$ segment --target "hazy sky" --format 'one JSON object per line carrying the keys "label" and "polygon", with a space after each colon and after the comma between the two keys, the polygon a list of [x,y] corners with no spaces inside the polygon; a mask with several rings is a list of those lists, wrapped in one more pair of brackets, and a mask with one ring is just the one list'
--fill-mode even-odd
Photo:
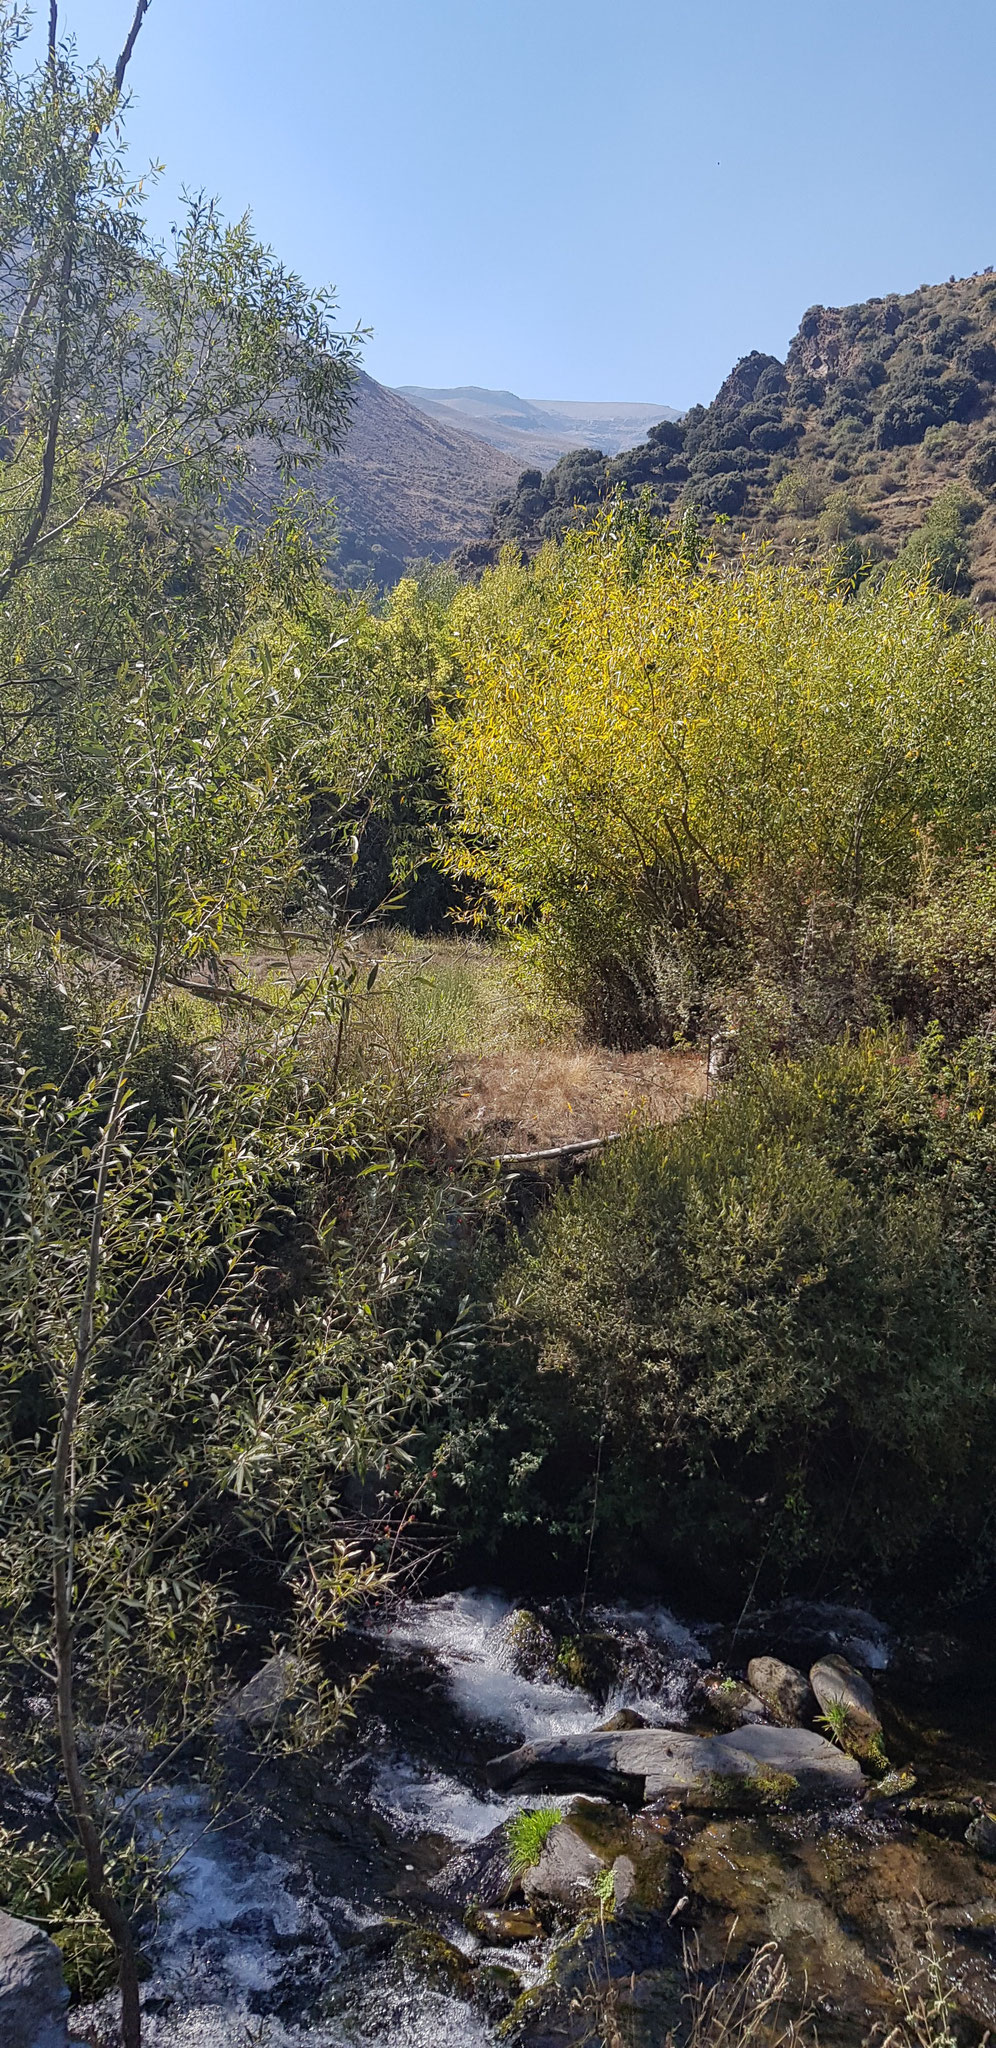
{"label": "hazy sky", "polygon": [[[386,383],[503,385],[531,397],[650,400],[682,406],[710,398],[735,359],[755,346],[782,355],[807,305],[845,303],[996,264],[996,3],[988,0],[848,0],[698,0],[352,0],[153,0],[131,69],[133,159],[167,165],[151,213],[162,226],[182,185],[217,193],[231,214],[251,208],[259,232],[312,283],[335,283],[344,322],[373,326],[365,367]],[[86,54],[115,58],[134,0],[62,0],[61,18]]]}

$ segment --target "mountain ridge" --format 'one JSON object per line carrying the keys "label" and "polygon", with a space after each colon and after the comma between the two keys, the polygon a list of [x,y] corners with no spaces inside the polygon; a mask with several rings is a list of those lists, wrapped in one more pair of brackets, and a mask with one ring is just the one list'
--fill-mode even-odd
{"label": "mountain ridge", "polygon": [[438,421],[485,439],[509,453],[519,455],[525,463],[555,461],[563,452],[591,445],[592,434],[597,435],[601,451],[613,456],[638,442],[658,420],[679,418],[675,408],[651,402],[524,399],[512,391],[471,385],[440,387],[406,385],[393,388],[405,399]]}

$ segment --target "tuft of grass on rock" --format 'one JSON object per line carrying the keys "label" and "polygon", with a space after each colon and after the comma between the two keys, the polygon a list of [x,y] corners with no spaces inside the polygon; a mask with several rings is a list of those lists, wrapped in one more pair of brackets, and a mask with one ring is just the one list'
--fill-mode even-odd
{"label": "tuft of grass on rock", "polygon": [[523,1810],[508,1822],[506,1831],[508,1841],[510,1870],[514,1878],[519,1878],[537,1863],[546,1841],[553,1828],[563,1820],[561,1808],[550,1807]]}

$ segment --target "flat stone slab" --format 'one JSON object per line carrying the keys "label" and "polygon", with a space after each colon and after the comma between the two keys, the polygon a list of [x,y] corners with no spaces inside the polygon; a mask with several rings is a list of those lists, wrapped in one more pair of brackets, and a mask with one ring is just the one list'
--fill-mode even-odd
{"label": "flat stone slab", "polygon": [[701,1810],[828,1801],[856,1797],[865,1783],[859,1763],[810,1730],[759,1725],[712,1737],[659,1729],[601,1731],[529,1743],[490,1762],[486,1772],[495,1789],[531,1791],[598,1791],[634,1807],[670,1799]]}

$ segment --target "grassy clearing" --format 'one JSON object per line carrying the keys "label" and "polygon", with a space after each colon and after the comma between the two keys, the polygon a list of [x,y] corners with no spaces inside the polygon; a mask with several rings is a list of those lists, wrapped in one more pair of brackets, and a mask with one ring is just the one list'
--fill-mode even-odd
{"label": "grassy clearing", "polygon": [[630,1121],[670,1122],[705,1087],[702,1057],[650,1048],[635,1054],[621,1054],[589,1042],[579,1009],[550,998],[530,961],[511,949],[463,939],[419,940],[393,933],[384,949],[374,996],[355,1011],[350,1030],[350,1057],[368,1073],[378,1070],[410,1117],[425,1116],[451,1156],[477,1152],[483,1156],[555,1145],[615,1131]]}

